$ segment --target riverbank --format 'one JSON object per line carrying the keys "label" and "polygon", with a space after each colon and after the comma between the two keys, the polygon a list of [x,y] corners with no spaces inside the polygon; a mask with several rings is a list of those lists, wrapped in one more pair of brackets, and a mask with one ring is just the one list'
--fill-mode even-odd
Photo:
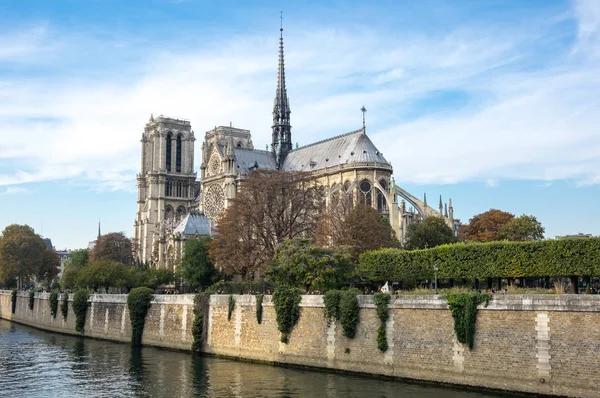
{"label": "riverbank", "polygon": [[[290,335],[289,344],[281,343],[274,309],[270,296],[264,296],[262,322],[256,322],[256,296],[235,296],[235,305],[230,314],[229,295],[215,295],[210,298],[203,351],[210,354],[266,362],[324,368],[335,370],[518,392],[577,397],[596,397],[600,360],[596,353],[600,351],[600,296],[580,295],[496,296],[487,307],[479,310],[474,348],[470,350],[457,342],[454,336],[454,322],[445,300],[434,296],[393,296],[389,306],[389,318],[384,325],[389,348],[383,353],[377,347],[377,330],[380,326],[372,296],[359,296],[360,318],[354,339],[344,338],[339,322],[328,325],[324,316],[322,296],[302,296],[300,319]],[[147,315],[142,344],[166,348],[190,349],[193,341],[193,295],[156,295]],[[125,342],[131,341],[131,330],[125,295],[92,295],[84,331],[86,336]],[[66,321],[59,312],[55,319],[50,315],[49,293],[36,293],[33,311],[28,308],[29,297],[25,291],[18,294],[15,314],[11,313],[11,291],[0,291],[0,317],[46,330],[75,335],[75,315],[70,307]]]}

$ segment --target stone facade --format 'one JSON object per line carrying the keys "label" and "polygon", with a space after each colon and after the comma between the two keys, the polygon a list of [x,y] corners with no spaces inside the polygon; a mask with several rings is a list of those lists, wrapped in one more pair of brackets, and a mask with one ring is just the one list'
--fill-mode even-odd
{"label": "stone facade", "polygon": [[[355,339],[344,338],[339,322],[328,326],[324,315],[322,296],[302,296],[300,320],[290,334],[289,344],[280,343],[275,311],[270,296],[264,296],[262,324],[257,324],[255,296],[236,296],[236,305],[230,321],[227,316],[229,295],[211,296],[204,351],[211,354],[275,363],[282,363],[427,381],[551,395],[597,398],[600,339],[600,296],[581,295],[497,296],[485,307],[480,307],[473,351],[463,347],[454,337],[452,317],[444,299],[431,296],[395,296],[389,305],[390,316],[386,326],[389,349],[383,353],[377,349],[377,330],[379,323],[371,296],[359,296],[360,318]],[[190,350],[192,342],[193,295],[156,295],[148,314],[142,342],[146,345]],[[85,336],[117,341],[130,341],[131,330],[125,295],[92,295],[85,327]],[[43,329],[68,334],[75,334],[75,315],[70,307],[66,322],[58,313],[57,318],[50,317],[49,293],[37,293],[33,311],[28,309],[28,296],[26,292],[19,293],[15,315],[11,314],[11,296],[9,291],[0,291],[0,317]]]}
{"label": "stone facade", "polygon": [[174,233],[176,223],[187,213],[195,209],[210,219],[211,227],[215,225],[225,209],[230,205],[244,181],[253,170],[262,169],[310,172],[316,181],[325,188],[325,203],[330,205],[343,195],[352,197],[354,203],[366,204],[378,210],[387,218],[400,241],[404,241],[408,226],[428,216],[442,217],[456,233],[460,222],[454,218],[453,201],[443,204],[441,196],[438,209],[428,206],[426,197],[421,200],[400,187],[394,182],[392,166],[369,138],[363,113],[363,125],[360,129],[314,143],[294,148],[292,141],[291,109],[286,87],[283,48],[283,35],[280,40],[277,86],[273,110],[272,138],[271,149],[261,150],[254,148],[250,131],[230,126],[219,126],[205,133],[202,149],[199,190],[195,190],[195,174],[193,170],[194,148],[194,134],[188,121],[160,117],[147,122],[142,139],[142,167],[138,179],[138,207],[134,230],[134,247],[138,260],[160,267],[172,268],[181,258],[185,235]]}

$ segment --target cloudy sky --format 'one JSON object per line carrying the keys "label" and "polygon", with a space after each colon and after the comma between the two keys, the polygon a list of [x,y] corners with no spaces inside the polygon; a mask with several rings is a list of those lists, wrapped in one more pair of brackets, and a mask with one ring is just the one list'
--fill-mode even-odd
{"label": "cloudy sky", "polygon": [[332,1],[272,2],[153,0],[138,1],[96,0],[8,0],[0,4],[0,229],[11,223],[29,224],[61,248],[80,248],[94,239],[100,219],[103,232],[122,231],[131,236],[136,204],[135,176],[140,165],[140,136],[150,114],[189,119],[196,134],[196,170],[200,163],[200,146],[204,132],[219,124],[251,129],[256,148],[263,148],[270,140],[271,109],[276,83],[279,27],[279,12],[283,10],[287,82],[292,110],[293,140],[301,145],[361,127],[361,105],[367,107],[367,132],[394,167],[395,181],[418,197],[426,191],[430,202],[452,197],[456,216],[464,220],[491,208],[536,215],[546,228],[546,236],[579,232],[600,234],[600,12],[599,0],[377,1]]}

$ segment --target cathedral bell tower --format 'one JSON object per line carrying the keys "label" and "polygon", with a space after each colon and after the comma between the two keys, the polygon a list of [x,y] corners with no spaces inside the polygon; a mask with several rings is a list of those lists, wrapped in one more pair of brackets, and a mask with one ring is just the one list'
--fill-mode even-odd
{"label": "cathedral bell tower", "polygon": [[292,149],[291,129],[290,116],[291,112],[286,88],[283,43],[283,28],[281,24],[280,33],[278,78],[273,110],[272,141],[271,150],[276,160],[277,167],[281,169],[285,157]]}
{"label": "cathedral bell tower", "polygon": [[194,200],[194,186],[197,174],[193,171],[194,161],[194,135],[189,121],[169,118],[160,116],[155,119],[152,115],[144,130],[141,141],[142,145],[141,171],[137,176],[138,195],[136,219],[134,225],[134,252],[138,262],[149,263],[155,266],[162,266],[166,249],[165,235],[171,229],[189,212]]}

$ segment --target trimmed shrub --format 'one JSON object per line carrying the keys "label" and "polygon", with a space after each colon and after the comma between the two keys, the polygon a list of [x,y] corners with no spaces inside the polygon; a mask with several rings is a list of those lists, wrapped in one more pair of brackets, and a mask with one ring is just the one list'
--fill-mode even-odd
{"label": "trimmed shrub", "polygon": [[90,293],[88,290],[83,289],[76,292],[74,295],[72,307],[76,317],[76,331],[77,331],[83,334],[85,324],[88,305],[88,300]]}
{"label": "trimmed shrub", "polygon": [[68,298],[69,294],[67,293],[63,293],[63,300],[61,304],[61,313],[63,317],[64,320],[66,320],[68,315]]}
{"label": "trimmed shrub", "polygon": [[491,298],[490,294],[474,293],[447,294],[446,296],[454,321],[454,328],[457,339],[460,343],[465,344],[471,349],[473,348],[476,328],[477,312],[477,306],[483,303],[488,304]]}
{"label": "trimmed shrub", "polygon": [[50,307],[50,311],[53,318],[56,318],[57,313],[58,309],[58,292],[59,291],[55,290],[51,292],[49,303]]}
{"label": "trimmed shrub", "polygon": [[230,295],[228,301],[228,321],[230,321],[234,310],[235,310],[235,306],[236,302],[234,297],[232,296],[234,295]]}
{"label": "trimmed shrub", "polygon": [[35,297],[35,290],[31,290],[30,289],[29,294],[28,308],[33,311],[34,307]]}
{"label": "trimmed shrub", "polygon": [[409,251],[394,249],[382,249],[363,253],[360,257],[359,271],[372,282],[399,281],[413,282],[433,279],[433,263],[439,264],[438,278],[443,279],[482,278],[504,278],[560,276],[600,276],[600,270],[600,238],[589,238],[585,239],[567,239],[525,242],[497,242],[444,245],[429,249]]}
{"label": "trimmed shrub", "polygon": [[263,294],[258,294],[260,295],[256,295],[256,315],[257,323],[260,324],[262,323],[263,308],[262,304],[264,296]]}
{"label": "trimmed shrub", "polygon": [[273,294],[273,301],[276,313],[278,329],[281,333],[280,341],[287,344],[289,341],[289,334],[299,319],[300,315],[300,310],[301,292],[298,288],[284,287],[277,287]]}
{"label": "trimmed shrub", "polygon": [[141,344],[146,315],[151,304],[150,303],[153,297],[153,291],[151,288],[143,287],[139,287],[130,291],[127,297],[127,301],[132,331],[131,342],[132,346],[140,346]]}
{"label": "trimmed shrub", "polygon": [[388,348],[387,338],[386,333],[385,324],[389,317],[388,309],[388,305],[390,300],[390,295],[383,293],[376,293],[374,296],[374,302],[376,306],[377,315],[381,322],[379,329],[378,327],[377,342],[377,346],[380,351],[385,352]]}
{"label": "trimmed shrub", "polygon": [[210,300],[210,294],[204,293],[198,293],[194,298],[194,320],[192,328],[193,343],[192,346],[192,352],[200,352],[203,346],[204,340],[204,331],[205,325],[208,315]]}
{"label": "trimmed shrub", "polygon": [[14,315],[16,311],[17,297],[17,290],[12,290],[11,295],[12,315],[13,313]]}

